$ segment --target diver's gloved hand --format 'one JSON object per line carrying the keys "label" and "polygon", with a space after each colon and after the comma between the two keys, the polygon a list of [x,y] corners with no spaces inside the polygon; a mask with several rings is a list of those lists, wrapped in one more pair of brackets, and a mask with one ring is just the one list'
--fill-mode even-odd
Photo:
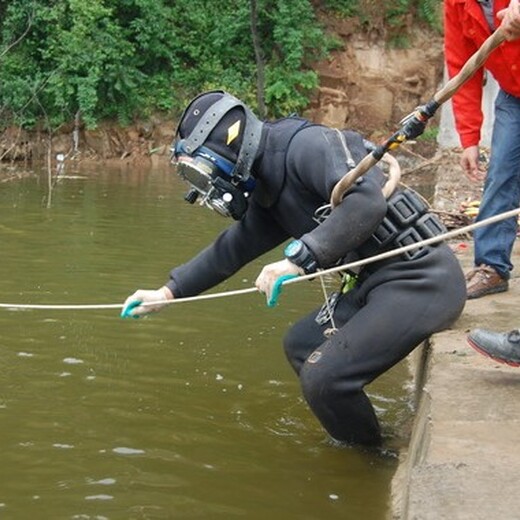
{"label": "diver's gloved hand", "polygon": [[[138,290],[125,300],[121,314],[121,318],[129,318],[127,317],[137,318],[153,312],[157,312],[167,305],[167,302],[174,298],[172,293],[168,287],[164,286],[156,290]],[[151,305],[140,305],[143,303],[148,303]]]}
{"label": "diver's gloved hand", "polygon": [[304,270],[287,259],[285,259],[280,261],[264,266],[260,274],[257,278],[255,284],[259,291],[266,295],[268,302],[272,302],[273,290],[276,282],[280,277],[285,276],[293,277],[304,274]]}

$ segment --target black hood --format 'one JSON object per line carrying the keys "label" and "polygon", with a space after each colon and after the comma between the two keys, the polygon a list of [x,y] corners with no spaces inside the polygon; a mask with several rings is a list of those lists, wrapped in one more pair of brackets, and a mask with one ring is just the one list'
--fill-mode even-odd
{"label": "black hood", "polygon": [[190,102],[180,119],[176,135],[176,153],[185,153],[189,155],[195,153],[197,149],[203,146],[208,148],[235,164],[233,175],[244,181],[250,176],[252,164],[256,155],[260,139],[262,124],[246,105],[233,96],[223,91],[209,91],[198,96]]}

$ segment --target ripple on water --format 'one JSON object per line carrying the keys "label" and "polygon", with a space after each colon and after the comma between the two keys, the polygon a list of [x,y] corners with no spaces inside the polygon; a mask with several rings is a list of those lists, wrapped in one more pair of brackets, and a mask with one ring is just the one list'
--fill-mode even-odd
{"label": "ripple on water", "polygon": [[126,447],[117,447],[112,450],[115,453],[122,455],[131,455],[144,454],[145,450]]}
{"label": "ripple on water", "polygon": [[70,365],[77,364],[82,364],[85,362],[82,360],[77,358],[69,357],[68,358],[64,358],[63,361],[66,364],[72,364]]}
{"label": "ripple on water", "polygon": [[109,500],[113,500],[114,498],[114,496],[106,494],[99,494],[97,495],[90,495],[85,497],[85,500],[104,500],[102,501]]}
{"label": "ripple on water", "polygon": [[88,484],[91,485],[113,485],[117,482],[115,478],[111,478],[110,477],[98,480],[88,479]]}

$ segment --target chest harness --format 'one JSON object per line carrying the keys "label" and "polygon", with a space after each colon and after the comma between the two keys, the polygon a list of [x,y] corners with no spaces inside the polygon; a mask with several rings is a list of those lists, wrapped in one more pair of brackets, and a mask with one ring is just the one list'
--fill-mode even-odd
{"label": "chest harness", "polygon": [[[396,190],[387,200],[387,213],[368,241],[366,247],[362,247],[364,256],[368,256],[411,245],[447,232],[446,228],[437,215],[431,213],[427,204],[417,192],[410,188]],[[325,302],[315,318],[316,323],[323,325],[330,322],[331,327],[323,331],[326,337],[333,335],[337,330],[334,320],[334,311],[341,294],[349,291],[358,283],[364,281],[371,273],[371,269],[365,268],[359,273],[347,273],[343,275],[341,290],[328,295],[322,283]],[[401,258],[405,260],[416,260],[428,252],[426,247],[419,247],[402,253]],[[330,213],[330,206],[318,208],[315,214],[315,220],[319,223],[323,222]],[[345,139],[341,139],[346,156],[348,166],[352,168],[352,155],[349,150]]]}

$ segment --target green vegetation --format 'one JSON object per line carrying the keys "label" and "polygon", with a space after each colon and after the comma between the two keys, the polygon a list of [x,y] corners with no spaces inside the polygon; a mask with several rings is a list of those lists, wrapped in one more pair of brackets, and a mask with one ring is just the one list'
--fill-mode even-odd
{"label": "green vegetation", "polygon": [[105,119],[115,120],[124,125],[138,117],[145,118],[156,112],[177,114],[189,99],[202,90],[220,88],[232,92],[269,117],[276,117],[305,108],[318,80],[311,63],[325,56],[336,40],[326,34],[317,16],[318,12],[335,12],[342,16],[355,16],[373,28],[383,15],[386,23],[401,30],[404,18],[408,21],[410,9],[430,25],[435,25],[435,12],[441,0],[401,0],[391,3],[384,0],[323,0],[318,11],[317,3],[310,0],[237,0],[230,2],[203,0],[5,0],[0,3],[0,120],[3,127],[14,125],[32,127],[41,122],[49,130],[77,120],[92,128]]}
{"label": "green vegetation", "polygon": [[425,130],[417,139],[419,141],[436,141],[440,130],[438,126],[433,125],[429,125]]}
{"label": "green vegetation", "polygon": [[423,24],[434,30],[439,31],[443,28],[441,14],[442,0],[323,0],[324,8],[343,18],[356,17],[362,22],[362,26],[368,31],[375,30],[384,35],[389,44],[395,47],[408,47],[410,43],[410,33],[414,25]]}

